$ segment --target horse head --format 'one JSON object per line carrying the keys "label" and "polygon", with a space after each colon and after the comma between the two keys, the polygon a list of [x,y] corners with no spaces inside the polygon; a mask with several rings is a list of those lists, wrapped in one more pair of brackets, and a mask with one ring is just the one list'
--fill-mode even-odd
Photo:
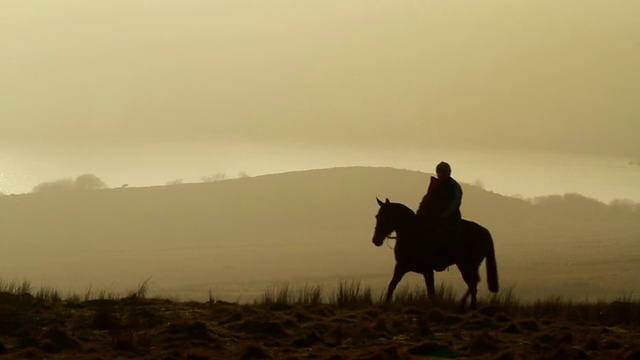
{"label": "horse head", "polygon": [[390,202],[388,198],[383,202],[376,197],[377,202],[380,207],[376,216],[376,224],[372,242],[377,246],[381,246],[384,242],[384,241],[392,232],[397,231],[407,223],[408,218],[415,215],[412,210],[402,204]]}
{"label": "horse head", "polygon": [[380,207],[376,216],[376,224],[374,234],[372,240],[375,246],[381,246],[386,238],[394,231],[393,224],[388,221],[389,216],[387,215],[390,203],[388,197],[384,203],[376,197],[376,200]]}

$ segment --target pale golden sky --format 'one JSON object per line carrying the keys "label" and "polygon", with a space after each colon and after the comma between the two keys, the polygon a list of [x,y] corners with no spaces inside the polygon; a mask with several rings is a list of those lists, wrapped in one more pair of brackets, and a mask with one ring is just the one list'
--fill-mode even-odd
{"label": "pale golden sky", "polygon": [[640,156],[640,1],[487,0],[483,1],[310,0],[148,1],[111,0],[7,1],[0,2],[0,144],[61,144],[213,141],[218,138],[258,139],[323,143],[375,143],[387,139],[391,144],[517,147]]}

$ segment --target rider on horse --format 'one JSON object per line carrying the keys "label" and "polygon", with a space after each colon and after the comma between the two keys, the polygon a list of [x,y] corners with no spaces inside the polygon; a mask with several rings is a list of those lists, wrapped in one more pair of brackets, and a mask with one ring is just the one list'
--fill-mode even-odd
{"label": "rider on horse", "polygon": [[436,168],[437,179],[432,178],[427,194],[424,196],[419,208],[417,214],[425,217],[428,223],[434,225],[436,230],[438,245],[438,253],[435,270],[440,271],[444,270],[449,262],[450,254],[458,244],[461,230],[462,219],[460,209],[463,193],[461,187],[456,180],[451,177],[451,168],[449,164],[445,162],[440,162]]}

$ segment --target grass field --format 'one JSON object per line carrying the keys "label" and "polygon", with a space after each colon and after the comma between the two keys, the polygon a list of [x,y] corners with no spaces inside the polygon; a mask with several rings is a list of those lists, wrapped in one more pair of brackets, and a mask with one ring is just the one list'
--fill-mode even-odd
{"label": "grass field", "polygon": [[33,289],[29,282],[0,282],[0,357],[8,359],[133,359],[406,359],[447,358],[496,359],[637,359],[640,355],[640,299],[628,295],[615,300],[573,301],[559,296],[530,301],[519,301],[513,289],[508,288],[493,296],[481,298],[478,311],[460,311],[457,294],[450,287],[439,286],[437,299],[429,302],[420,286],[400,288],[391,304],[382,304],[380,296],[358,280],[341,280],[331,292],[321,286],[311,285],[296,287],[285,284],[268,288],[250,303],[243,304],[219,301],[211,291],[206,302],[180,301],[148,297],[149,280],[122,295],[89,289],[83,294],[61,294],[53,288]]}

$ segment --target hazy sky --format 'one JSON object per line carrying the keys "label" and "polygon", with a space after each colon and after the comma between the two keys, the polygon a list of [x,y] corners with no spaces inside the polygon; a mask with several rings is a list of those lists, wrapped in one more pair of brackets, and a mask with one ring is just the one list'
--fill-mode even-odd
{"label": "hazy sky", "polygon": [[0,145],[65,145],[211,141],[219,138],[326,143],[367,143],[448,144],[456,146],[498,146],[590,152],[640,156],[640,1],[487,0],[483,1],[397,0],[253,0],[197,1],[121,0],[99,1],[72,0],[12,1],[0,1]]}

